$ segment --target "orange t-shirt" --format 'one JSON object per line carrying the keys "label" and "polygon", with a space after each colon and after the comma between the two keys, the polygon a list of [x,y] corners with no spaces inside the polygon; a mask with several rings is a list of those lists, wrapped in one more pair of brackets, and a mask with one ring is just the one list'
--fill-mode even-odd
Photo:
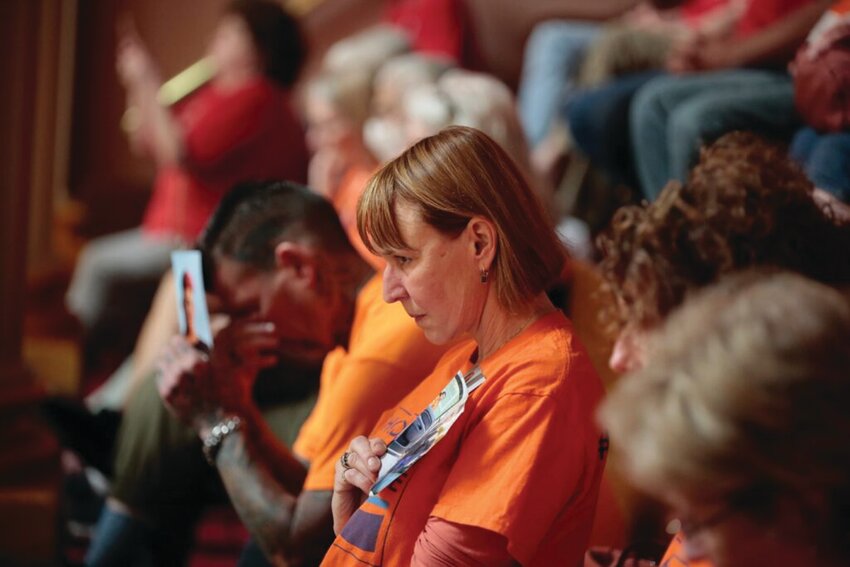
{"label": "orange t-shirt", "polygon": [[673,539],[661,562],[659,567],[714,567],[710,561],[700,560],[695,562],[691,562],[687,560],[685,552],[683,548],[685,543],[682,534],[677,534]]}
{"label": "orange t-shirt", "polygon": [[354,248],[372,267],[379,271],[384,269],[385,263],[383,259],[369,251],[361,239],[357,226],[356,218],[358,201],[365,188],[367,183],[374,173],[374,170],[357,166],[349,169],[343,177],[337,190],[332,197],[331,201],[340,219],[341,224]]}
{"label": "orange t-shirt", "polygon": [[[508,553],[524,565],[579,565],[589,538],[605,456],[602,437],[594,422],[594,411],[603,394],[602,384],[564,314],[557,312],[540,319],[479,364],[487,380],[471,394],[464,411],[439,443],[409,470],[377,496],[370,497],[350,519],[329,550],[322,565],[408,565],[417,539],[430,515],[450,522],[487,529],[506,537]],[[373,434],[389,441],[432,401],[458,370],[468,371],[477,345],[468,340],[446,353],[431,375],[397,407],[383,416]]]}
{"label": "orange t-shirt", "polygon": [[327,356],[322,369],[319,394],[316,405],[301,429],[293,447],[294,452],[311,462],[303,490],[333,490],[335,462],[348,447],[352,439],[371,430],[381,415],[414,389],[432,370],[447,347],[430,344],[399,303],[387,304],[382,297],[382,278],[376,275],[364,287],[358,295],[348,349],[337,348]]}

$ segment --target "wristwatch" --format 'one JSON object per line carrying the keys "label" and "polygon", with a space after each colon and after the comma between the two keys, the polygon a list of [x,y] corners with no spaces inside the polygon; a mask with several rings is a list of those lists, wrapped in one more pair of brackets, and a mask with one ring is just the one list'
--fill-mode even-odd
{"label": "wristwatch", "polygon": [[207,461],[211,466],[215,466],[215,460],[224,439],[230,434],[240,429],[242,424],[241,418],[237,416],[227,416],[213,426],[209,433],[203,440],[202,450]]}

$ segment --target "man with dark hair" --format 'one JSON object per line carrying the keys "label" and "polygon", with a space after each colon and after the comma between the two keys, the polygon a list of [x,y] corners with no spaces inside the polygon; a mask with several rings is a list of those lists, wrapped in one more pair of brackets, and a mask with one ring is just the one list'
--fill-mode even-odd
{"label": "man with dark hair", "polygon": [[[191,346],[184,337],[174,336],[160,359],[158,389],[167,406],[188,429],[168,415],[156,395],[152,379],[129,405],[118,441],[115,485],[89,558],[92,565],[130,564],[151,526],[159,527],[153,543],[161,546],[176,513],[185,516],[184,508],[205,501],[202,487],[216,469],[233,505],[267,557],[292,565],[317,563],[333,538],[330,505],[335,463],[351,437],[374,426],[381,413],[411,390],[431,369],[444,349],[430,345],[399,305],[382,302],[381,280],[351,246],[331,204],[304,187],[282,182],[241,184],[225,197],[201,239],[211,287],[228,319],[217,331],[210,353]],[[320,359],[330,352],[324,360],[317,403],[299,432],[306,402],[291,402],[281,419],[260,412],[257,376],[303,400],[315,389],[314,383],[288,368]],[[291,450],[280,441],[298,432]]]}

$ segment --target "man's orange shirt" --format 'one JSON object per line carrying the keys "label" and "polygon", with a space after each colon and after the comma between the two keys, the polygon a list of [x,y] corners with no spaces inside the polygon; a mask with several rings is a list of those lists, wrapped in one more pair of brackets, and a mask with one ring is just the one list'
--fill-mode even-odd
{"label": "man's orange shirt", "polygon": [[341,223],[351,243],[362,258],[379,271],[383,269],[385,265],[384,260],[370,251],[361,239],[356,223],[357,206],[359,199],[375,170],[356,166],[349,169],[344,175],[331,201],[338,214]]}
{"label": "man's orange shirt", "polygon": [[347,350],[339,347],[327,356],[323,366],[317,403],[301,430],[293,446],[295,453],[309,461],[310,465],[304,486],[305,490],[333,490],[335,462],[346,449],[353,438],[370,432],[381,415],[414,389],[432,370],[447,348],[430,344],[399,303],[388,304],[382,300],[382,278],[376,275],[362,289],[357,299],[353,324]]}
{"label": "man's orange shirt", "polygon": [[693,562],[687,560],[684,548],[685,543],[682,534],[677,534],[672,541],[660,564],[660,567],[713,567],[712,562],[701,560]]}
{"label": "man's orange shirt", "polygon": [[[594,411],[603,394],[602,384],[566,318],[559,312],[544,316],[480,364],[487,380],[470,395],[463,414],[438,444],[399,479],[376,496],[370,497],[348,522],[327,553],[323,565],[409,565],[416,541],[430,515],[457,524],[479,527],[505,536],[509,554],[524,565],[579,565],[588,543],[607,446],[594,423]],[[450,349],[427,379],[394,409],[383,416],[373,435],[389,441],[432,401],[458,370],[468,371],[477,346],[470,340]]]}

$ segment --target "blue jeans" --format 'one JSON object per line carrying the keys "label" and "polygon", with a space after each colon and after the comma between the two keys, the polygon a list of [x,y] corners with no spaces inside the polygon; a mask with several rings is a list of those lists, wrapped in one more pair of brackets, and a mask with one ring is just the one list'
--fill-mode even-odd
{"label": "blue jeans", "polygon": [[791,157],[800,163],[806,174],[815,186],[829,192],[842,201],[846,203],[850,202],[850,132],[825,133],[821,134],[809,127],[799,130],[793,140],[790,150]]}
{"label": "blue jeans", "polygon": [[107,504],[103,509],[96,528],[96,536],[92,541],[85,558],[85,566],[90,567],[152,567],[154,563],[151,551],[151,544],[152,530],[142,521],[126,514],[113,509]]}
{"label": "blue jeans", "polygon": [[631,186],[635,184],[633,163],[628,133],[629,119],[629,108],[634,94],[646,83],[660,74],[660,71],[649,71],[625,76],[603,86],[577,93],[569,108],[565,110],[569,127],[575,144],[590,160],[593,165],[604,173],[612,183],[624,183]]}
{"label": "blue jeans", "polygon": [[575,90],[575,78],[580,68],[587,47],[600,32],[601,24],[572,21],[556,21],[542,22],[534,28],[525,47],[523,67],[518,96],[519,115],[531,148],[541,142],[548,133],[562,106]]}
{"label": "blue jeans", "polygon": [[632,146],[637,174],[645,196],[651,200],[656,197],[671,178],[683,181],[695,161],[700,147],[733,130],[752,130],[767,136],[787,138],[801,125],[794,107],[792,82],[788,74],[764,70],[736,69],[682,76],[664,76],[652,80],[637,93],[630,111]]}

